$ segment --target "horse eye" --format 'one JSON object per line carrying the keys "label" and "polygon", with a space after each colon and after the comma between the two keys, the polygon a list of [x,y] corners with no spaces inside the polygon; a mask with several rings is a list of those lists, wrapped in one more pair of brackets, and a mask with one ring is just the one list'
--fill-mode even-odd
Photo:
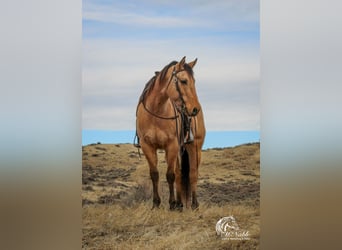
{"label": "horse eye", "polygon": [[181,83],[185,85],[187,84],[187,80],[181,80]]}

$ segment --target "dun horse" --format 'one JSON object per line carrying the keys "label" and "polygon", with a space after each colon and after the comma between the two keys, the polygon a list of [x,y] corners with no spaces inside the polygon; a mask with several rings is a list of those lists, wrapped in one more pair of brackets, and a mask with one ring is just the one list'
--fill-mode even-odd
{"label": "dun horse", "polygon": [[[199,204],[197,200],[197,190],[198,170],[201,159],[201,150],[205,136],[205,130],[203,112],[196,93],[193,69],[198,59],[186,64],[184,56],[180,62],[173,61],[154,75],[146,85],[140,97],[136,113],[136,122],[138,142],[136,146],[141,148],[148,162],[150,170],[150,175],[153,186],[153,208],[159,207],[161,201],[158,189],[159,177],[159,173],[157,167],[157,149],[164,149],[167,165],[167,170],[166,177],[169,187],[169,202],[171,210],[177,209],[182,210],[183,206],[189,208],[191,203],[192,210],[198,208]],[[174,182],[176,187],[176,196],[174,190]]]}

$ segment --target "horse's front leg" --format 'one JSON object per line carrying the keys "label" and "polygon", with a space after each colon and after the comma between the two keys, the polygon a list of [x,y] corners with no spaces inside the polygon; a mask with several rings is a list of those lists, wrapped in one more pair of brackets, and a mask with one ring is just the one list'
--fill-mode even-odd
{"label": "horse's front leg", "polygon": [[159,173],[157,167],[158,158],[157,157],[157,150],[152,147],[151,147],[143,142],[141,142],[141,144],[142,150],[148,162],[150,170],[150,176],[152,181],[153,189],[153,205],[152,209],[154,208],[158,208],[161,202],[161,201],[158,190],[159,180]]}
{"label": "horse's front leg", "polygon": [[177,142],[170,144],[166,150],[166,155],[167,169],[166,178],[168,182],[169,186],[169,190],[170,194],[169,199],[170,210],[174,210],[176,207],[176,203],[174,189],[175,175],[175,171],[177,162],[178,152],[178,146]]}
{"label": "horse's front leg", "polygon": [[178,154],[177,157],[175,169],[175,173],[176,191],[176,209],[180,211],[184,210],[183,209],[183,203],[185,200],[184,196],[182,196],[182,176],[180,162],[180,157]]}

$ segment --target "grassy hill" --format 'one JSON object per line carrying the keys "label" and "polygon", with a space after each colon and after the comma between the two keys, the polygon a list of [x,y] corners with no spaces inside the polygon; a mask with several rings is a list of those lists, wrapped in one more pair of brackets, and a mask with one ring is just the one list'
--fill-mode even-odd
{"label": "grassy hill", "polygon": [[[202,156],[202,162],[199,169],[198,194],[198,199],[200,206],[198,211],[186,210],[182,212],[169,211],[168,206],[168,185],[165,177],[166,171],[166,164],[163,150],[158,151],[160,178],[160,193],[162,201],[160,209],[151,210],[152,204],[152,187],[147,163],[143,155],[139,158],[138,150],[130,144],[94,144],[83,147],[82,182],[83,234],[82,244],[84,249],[259,249],[260,225],[260,210],[259,206],[260,186],[260,143],[253,143],[230,148],[220,148],[204,150]],[[223,217],[233,215],[239,227],[249,233],[249,240],[228,240],[216,235],[215,227],[218,220]]]}

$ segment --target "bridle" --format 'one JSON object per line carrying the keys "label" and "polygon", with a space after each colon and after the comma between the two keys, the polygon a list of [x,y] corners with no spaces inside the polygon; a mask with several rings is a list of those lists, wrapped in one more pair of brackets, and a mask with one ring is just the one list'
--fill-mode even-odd
{"label": "bridle", "polygon": [[[199,113],[200,109],[196,110],[195,114],[194,112],[190,114],[186,108],[186,104],[185,102],[179,86],[179,78],[177,76],[178,73],[184,71],[185,71],[185,69],[177,71],[176,71],[174,67],[172,74],[175,80],[174,82],[175,82],[176,89],[179,95],[179,99],[181,100],[181,107],[178,107],[178,111],[182,113],[182,114],[186,114],[189,117],[194,117]],[[171,77],[168,85],[170,84],[172,77]],[[168,86],[167,87],[168,89]]]}
{"label": "bridle", "polygon": [[186,109],[186,105],[182,94],[179,85],[179,77],[178,79],[177,74],[183,71],[185,71],[184,69],[182,70],[176,71],[174,66],[172,74],[172,76],[169,81],[168,85],[167,86],[167,90],[171,82],[172,78],[174,78],[174,82],[176,87],[177,93],[178,91],[180,102],[181,100],[181,106],[179,107],[175,104],[174,104],[177,108],[177,109],[180,113],[184,114],[188,113]]}
{"label": "bridle", "polygon": [[[173,77],[175,80],[176,89],[179,95],[179,99],[181,100],[181,105],[180,109],[174,102],[174,107],[178,110],[181,115],[181,119],[182,123],[185,119],[188,119],[188,123],[190,130],[192,117],[194,117],[200,112],[200,108],[195,115],[191,114],[189,114],[186,108],[185,102],[179,86],[179,79],[176,75],[180,72],[185,71],[185,69],[177,71],[176,72],[175,67],[173,69],[172,76],[169,81],[167,88],[168,88]],[[184,142],[180,142],[180,150],[182,156],[185,150]],[[196,155],[196,164],[198,164],[198,154],[197,141],[195,141]],[[197,127],[197,121],[195,118],[195,133],[196,135]],[[178,133],[178,126],[176,121],[177,133],[177,138],[179,138]],[[183,136],[184,138],[184,133]]]}
{"label": "bridle", "polygon": [[[179,98],[181,102],[181,106],[177,106],[175,102],[172,101],[174,107],[182,116],[185,115],[189,117],[196,116],[199,112],[201,110],[198,110],[196,114],[189,114],[189,113],[186,108],[186,104],[185,102],[179,86],[179,79],[177,76],[177,74],[183,71],[185,71],[185,69],[180,70],[176,71],[174,66],[172,73],[172,76],[171,76],[167,85],[166,90],[168,89],[170,84],[174,78],[174,84],[175,82],[176,89],[179,95]],[[164,119],[168,120],[172,119],[176,119],[180,116],[175,112],[175,116],[169,117],[164,117],[156,114],[149,110],[146,106],[144,102],[142,103],[145,110],[152,115],[160,119]]]}

